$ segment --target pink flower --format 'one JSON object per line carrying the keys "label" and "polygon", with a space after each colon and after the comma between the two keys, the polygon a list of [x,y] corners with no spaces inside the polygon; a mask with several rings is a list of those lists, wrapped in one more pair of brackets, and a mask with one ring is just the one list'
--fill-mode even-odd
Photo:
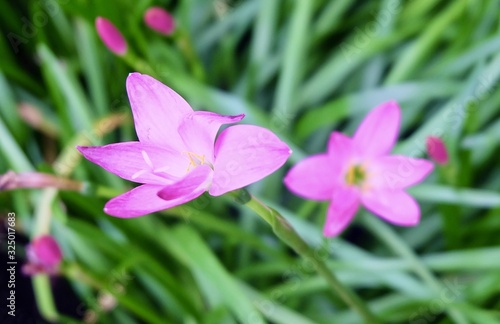
{"label": "pink flower", "polygon": [[127,43],[120,31],[107,19],[102,17],[97,17],[95,23],[96,28],[99,36],[109,50],[114,53],[118,55],[124,55],[127,51]]}
{"label": "pink flower", "polygon": [[28,263],[23,266],[22,270],[25,275],[32,275],[40,273],[51,274],[56,274],[60,263],[62,259],[62,253],[56,240],[51,235],[46,235],[35,238],[26,248],[26,252]]}
{"label": "pink flower", "polygon": [[286,186],[294,193],[305,198],[315,200],[330,200],[324,231],[324,236],[335,236],[342,232],[352,220],[361,204],[373,213],[390,222],[398,225],[409,226],[417,224],[420,218],[420,210],[416,201],[405,192],[406,188],[423,180],[433,170],[433,164],[425,160],[396,155],[389,155],[396,141],[400,125],[401,114],[400,109],[396,102],[387,102],[373,109],[364,119],[352,139],[338,132],[333,132],[330,137],[327,152],[309,157],[300,162],[291,169],[284,179]]}
{"label": "pink flower", "polygon": [[139,141],[118,143],[97,147],[77,147],[88,160],[125,179],[143,184],[134,189],[110,200],[103,209],[110,215],[121,217],[133,217],[140,216],[179,205],[196,198],[206,191],[215,196],[243,187],[259,180],[272,173],[283,165],[291,153],[289,147],[270,131],[260,127],[248,125],[239,125],[226,128],[216,137],[221,125],[239,122],[245,115],[225,116],[205,111],[193,111],[187,102],[175,92],[150,76],[132,72],[127,79],[127,89],[135,122],[135,126]]}
{"label": "pink flower", "polygon": [[429,136],[426,141],[427,151],[428,154],[432,160],[439,164],[444,164],[448,163],[448,156],[447,149],[444,142],[439,137]]}
{"label": "pink flower", "polygon": [[170,13],[164,9],[160,7],[151,7],[145,12],[144,19],[146,25],[150,28],[156,31],[165,35],[171,35],[175,28],[175,23],[174,19]]}

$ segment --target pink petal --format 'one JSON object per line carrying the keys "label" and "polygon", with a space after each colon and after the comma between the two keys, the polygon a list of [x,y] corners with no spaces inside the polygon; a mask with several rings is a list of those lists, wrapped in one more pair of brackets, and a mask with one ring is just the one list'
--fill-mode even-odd
{"label": "pink petal", "polygon": [[207,190],[213,173],[212,169],[207,165],[200,165],[190,172],[182,179],[174,183],[163,188],[158,194],[159,197],[166,200],[171,200],[189,196],[194,192],[203,192]]}
{"label": "pink petal", "polygon": [[328,143],[328,154],[335,158],[336,160],[347,161],[352,155],[354,153],[353,140],[347,136],[342,133],[334,131],[330,136]]}
{"label": "pink petal", "polygon": [[174,91],[152,77],[138,73],[131,73],[127,79],[126,86],[134,118],[137,135],[141,142],[159,145],[167,145],[180,151],[185,151],[184,144],[178,133],[178,129],[184,116],[193,112],[193,110],[185,100]]}
{"label": "pink petal", "polygon": [[103,146],[89,147],[76,147],[86,159],[100,166],[106,170],[117,175],[122,178],[139,183],[162,184],[166,184],[184,176],[186,173],[189,162],[187,157],[176,151],[172,150],[167,147],[160,147],[153,145],[144,144],[139,142],[123,142]]}
{"label": "pink petal", "polygon": [[96,30],[99,36],[109,50],[114,53],[118,55],[124,55],[127,51],[127,43],[120,31],[112,24],[109,20],[102,17],[97,17],[95,21]]}
{"label": "pink petal", "polygon": [[171,200],[166,200],[162,199],[158,196],[158,192],[162,190],[164,186],[146,184],[135,188],[123,194],[112,199],[106,203],[104,210],[108,215],[124,218],[129,218],[147,215],[148,214],[180,205],[197,197],[204,192],[201,190],[179,198]]}
{"label": "pink petal", "polygon": [[419,223],[420,217],[420,209],[418,203],[410,195],[403,191],[383,190],[372,190],[363,193],[361,199],[366,208],[387,221],[400,226],[413,226]]}
{"label": "pink petal", "polygon": [[154,30],[165,35],[169,35],[173,33],[175,27],[175,23],[174,19],[170,13],[164,9],[160,7],[150,7],[146,12],[144,16],[144,20],[146,24],[149,27]]}
{"label": "pink petal", "polygon": [[332,167],[333,158],[326,154],[318,154],[309,157],[301,161],[291,168],[285,177],[284,182],[288,189],[295,194],[307,199],[318,200],[330,200],[334,189],[340,182],[339,175]]}
{"label": "pink petal", "polygon": [[416,184],[424,180],[430,173],[433,170],[434,166],[430,161],[424,159],[412,158],[405,156],[394,155],[390,156],[385,156],[374,159],[370,164],[368,174],[369,180],[369,186],[379,189],[388,189],[390,190],[403,189]]}
{"label": "pink petal", "polygon": [[446,146],[442,139],[438,138],[440,137],[429,136],[426,141],[427,152],[430,158],[439,164],[444,164],[448,163],[448,154]]}
{"label": "pink petal", "polygon": [[379,156],[388,154],[392,149],[397,139],[400,125],[401,115],[401,111],[398,105],[395,101],[389,101],[391,102],[384,103],[376,107],[367,115],[358,128],[353,138],[356,147],[358,147],[365,157]]}
{"label": "pink petal", "polygon": [[332,199],[327,212],[327,216],[323,232],[324,236],[329,237],[335,236],[339,234],[347,227],[354,217],[359,207],[359,201],[360,203],[359,194],[354,187],[337,187],[334,192]]}
{"label": "pink petal", "polygon": [[179,133],[184,142],[185,146],[187,150],[196,154],[205,156],[208,162],[213,163],[214,159],[214,145],[216,136],[220,128],[223,124],[227,124],[239,122],[244,116],[244,114],[233,116],[227,116],[205,111],[198,111],[185,116],[180,125],[179,129]]}
{"label": "pink petal", "polygon": [[213,184],[209,191],[211,195],[218,196],[232,190],[238,189],[264,178],[278,169],[285,163],[291,153],[291,149],[273,133],[265,128],[249,125],[236,125],[228,128],[221,132],[215,144],[215,154],[214,175]]}

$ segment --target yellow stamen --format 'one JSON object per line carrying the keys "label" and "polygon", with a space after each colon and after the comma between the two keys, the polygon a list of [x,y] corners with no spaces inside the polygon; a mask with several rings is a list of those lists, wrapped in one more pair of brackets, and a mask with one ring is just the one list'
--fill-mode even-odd
{"label": "yellow stamen", "polygon": [[205,155],[200,155],[192,152],[186,151],[183,152],[183,154],[187,154],[187,155],[189,159],[189,163],[186,172],[189,172],[191,169],[191,167],[194,167],[205,164]]}
{"label": "yellow stamen", "polygon": [[353,184],[354,180],[354,167],[350,167],[347,174],[347,179],[346,179],[348,184]]}
{"label": "yellow stamen", "polygon": [[345,179],[346,183],[349,185],[357,186],[362,188],[366,187],[366,179],[367,175],[366,170],[362,165],[351,165],[347,171]]}

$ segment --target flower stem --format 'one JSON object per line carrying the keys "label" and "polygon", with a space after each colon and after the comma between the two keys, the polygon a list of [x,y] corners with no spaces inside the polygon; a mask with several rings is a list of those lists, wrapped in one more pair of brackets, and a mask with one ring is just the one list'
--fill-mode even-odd
{"label": "flower stem", "polygon": [[366,323],[379,323],[379,321],[371,312],[362,300],[349,288],[343,285],[329,269],[323,261],[317,257],[313,250],[309,246],[298,234],[287,220],[275,210],[267,206],[250,194],[245,189],[241,189],[229,193],[239,203],[246,206],[255,212],[268,223],[270,224],[277,237],[294,250],[302,257],[312,263],[320,275],[324,277],[331,289],[337,293],[345,303],[358,312],[364,319]]}
{"label": "flower stem", "polygon": [[[371,217],[363,217],[362,220],[366,225],[377,237],[383,241],[396,253],[408,261],[414,271],[433,291],[438,297],[446,289],[427,267],[422,263],[413,251],[387,224],[375,217],[368,215]],[[464,324],[468,323],[467,319],[464,316],[459,310],[456,305],[450,304],[446,306],[446,311],[455,323]]]}
{"label": "flower stem", "polygon": [[38,274],[33,277],[32,282],[33,288],[35,295],[36,302],[39,310],[41,314],[44,319],[50,322],[57,322],[59,315],[57,310],[55,304],[53,297],[51,288],[50,279],[47,275],[42,274]]}

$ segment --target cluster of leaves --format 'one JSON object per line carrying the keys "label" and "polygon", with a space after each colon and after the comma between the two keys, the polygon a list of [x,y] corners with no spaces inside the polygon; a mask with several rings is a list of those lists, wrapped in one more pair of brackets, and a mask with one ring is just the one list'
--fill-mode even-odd
{"label": "cluster of leaves", "polygon": [[[411,229],[382,226],[372,215],[358,215],[357,222],[340,238],[325,240],[320,237],[326,205],[293,197],[282,185],[283,170],[251,187],[252,193],[280,211],[347,285],[354,288],[383,322],[429,323],[454,321],[497,324],[500,320],[500,193],[499,145],[500,118],[500,32],[498,22],[499,1],[333,1],[321,0],[161,1],[176,16],[177,30],[170,39],[146,29],[141,16],[152,1],[39,0],[3,3],[0,13],[0,171],[37,171],[53,173],[88,183],[83,191],[21,190],[0,193],[0,212],[16,212],[19,230],[30,236],[36,233],[36,218],[51,217],[51,231],[64,250],[65,262],[63,274],[83,304],[59,316],[63,322],[97,318],[99,323],[169,322],[198,323],[359,323],[359,315],[348,309],[312,268],[276,239],[266,224],[228,199],[204,196],[185,206],[142,218],[123,220],[104,215],[102,208],[106,199],[132,186],[81,158],[74,145],[95,145],[136,139],[125,93],[125,77],[131,70],[151,74],[183,95],[194,108],[226,114],[246,113],[246,122],[271,128],[294,149],[291,164],[310,154],[324,150],[327,137],[334,128],[350,135],[366,112],[380,102],[395,98],[403,108],[402,139],[395,151],[413,156],[422,156],[427,135],[440,135],[447,142],[451,163],[438,169],[427,182],[410,190],[422,204],[422,224]],[[115,23],[128,41],[131,53],[121,59],[108,52],[98,38],[93,25],[96,16],[105,16]],[[49,317],[57,315],[47,299],[49,286],[34,282],[42,313]],[[112,296],[118,304],[109,308],[102,296]]]}

